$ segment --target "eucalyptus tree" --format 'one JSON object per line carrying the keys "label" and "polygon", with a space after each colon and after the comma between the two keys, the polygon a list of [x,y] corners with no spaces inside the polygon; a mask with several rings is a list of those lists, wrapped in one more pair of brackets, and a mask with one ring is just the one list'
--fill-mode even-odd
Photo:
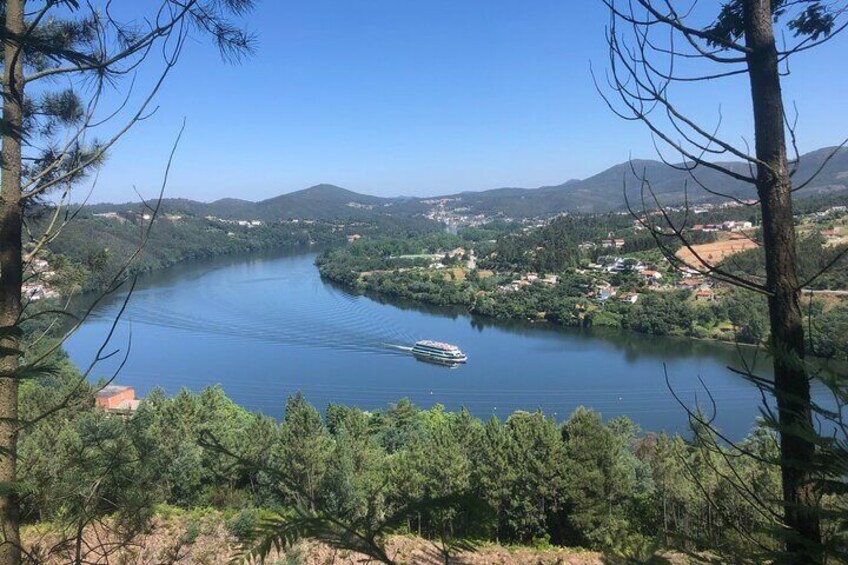
{"label": "eucalyptus tree", "polygon": [[[28,302],[21,296],[24,283],[34,276],[30,264],[47,244],[58,236],[76,212],[68,207],[71,189],[93,172],[123,135],[153,111],[152,101],[177,63],[189,36],[207,36],[215,42],[225,58],[234,59],[252,50],[253,38],[233,22],[252,8],[253,0],[159,0],[154,3],[64,0],[4,0],[0,5],[3,50],[2,61],[2,178],[0,182],[0,485],[0,527],[2,531],[0,563],[19,563],[21,554],[16,473],[18,432],[28,423],[18,419],[18,386],[20,379],[37,374],[47,357],[24,361],[21,325],[28,315]],[[28,231],[27,214],[40,202],[49,204],[46,226],[39,234]],[[61,403],[50,412],[63,408]]]}
{"label": "eucalyptus tree", "polygon": [[[749,186],[762,213],[762,244],[765,254],[765,279],[741,275],[693,250],[687,224],[672,221],[644,174],[634,171],[641,185],[642,210],[633,212],[652,233],[670,261],[683,268],[695,269],[717,279],[767,296],[770,332],[769,351],[773,360],[774,382],[750,376],[776,399],[778,411],[773,420],[780,433],[780,464],[786,538],[786,558],[797,563],[821,561],[821,532],[815,471],[816,435],[813,427],[809,369],[805,361],[805,336],[801,306],[801,290],[815,279],[800,280],[793,216],[792,194],[808,185],[818,172],[805,179],[794,178],[800,161],[795,132],[796,120],[790,118],[784,105],[781,78],[789,69],[789,62],[795,55],[815,48],[832,39],[848,25],[844,20],[848,6],[843,2],[808,0],[725,0],[716,14],[694,0],[682,3],[668,0],[602,0],[611,13],[607,36],[609,55],[608,88],[598,88],[611,109],[624,119],[640,122],[650,131],[661,157],[668,165],[690,173],[691,182],[711,194],[745,204],[744,198],[703,181],[707,173],[721,173],[726,183],[735,182]],[[683,85],[728,80],[731,87],[744,78],[751,100],[754,146],[721,133],[721,113],[714,123],[706,124],[686,108],[678,94]],[[675,241],[687,247],[695,259],[686,264],[676,257],[667,242]],[[742,168],[726,164],[727,158],[743,161]],[[659,222],[647,209],[660,208]],[[794,158],[789,157],[788,144],[794,151]],[[841,149],[837,147],[824,164]],[[674,157],[666,160],[666,150]]]}

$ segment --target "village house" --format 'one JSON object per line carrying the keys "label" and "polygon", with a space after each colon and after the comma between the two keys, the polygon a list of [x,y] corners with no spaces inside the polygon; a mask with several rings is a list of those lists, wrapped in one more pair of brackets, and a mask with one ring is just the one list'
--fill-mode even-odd
{"label": "village house", "polygon": [[620,238],[614,239],[606,239],[602,240],[601,245],[604,248],[614,248],[618,249],[624,247],[625,243],[625,240]]}
{"label": "village house", "polygon": [[692,277],[690,278],[685,278],[679,281],[677,284],[680,288],[682,288],[691,290],[696,289],[704,285],[705,281],[701,278]]}
{"label": "village house", "polygon": [[95,400],[97,407],[111,414],[122,414],[126,415],[134,413],[137,410],[140,400],[136,398],[134,388],[129,386],[111,385],[107,385],[97,392]]}
{"label": "village house", "polygon": [[459,247],[457,248],[447,252],[447,255],[452,258],[459,257],[465,255],[466,251],[464,247]]}
{"label": "village house", "polygon": [[642,277],[649,283],[658,283],[662,278],[662,274],[655,270],[649,270],[647,269],[641,272]]}
{"label": "village house", "polygon": [[834,229],[829,229],[825,230],[821,230],[820,233],[828,242],[836,241],[840,239],[838,232]]}
{"label": "village house", "polygon": [[715,300],[715,292],[710,289],[700,289],[695,294],[695,301],[710,301]]}
{"label": "village house", "polygon": [[616,296],[618,288],[610,286],[605,286],[597,289],[596,295],[598,301],[605,301]]}
{"label": "village house", "polygon": [[616,299],[620,302],[623,303],[635,304],[638,300],[639,294],[630,292],[632,293],[627,293],[623,294]]}
{"label": "village house", "polygon": [[95,217],[107,218],[110,219],[123,220],[125,219],[116,212],[104,212],[102,213],[96,213],[92,215]]}

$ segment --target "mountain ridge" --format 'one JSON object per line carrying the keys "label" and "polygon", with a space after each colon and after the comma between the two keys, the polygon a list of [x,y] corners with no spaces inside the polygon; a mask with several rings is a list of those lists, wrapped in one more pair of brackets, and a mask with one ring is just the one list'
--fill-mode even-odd
{"label": "mountain ridge", "polygon": [[[757,198],[753,185],[732,178],[712,169],[700,166],[692,175],[656,160],[640,159],[619,163],[584,179],[570,179],[560,184],[534,188],[506,187],[422,197],[397,196],[384,197],[360,193],[335,185],[324,183],[258,201],[235,198],[224,198],[207,203],[181,198],[163,199],[162,206],[165,211],[233,219],[253,218],[267,221],[289,219],[364,219],[378,215],[419,215],[432,209],[434,201],[443,201],[443,207],[469,215],[483,214],[489,216],[528,217],[549,216],[564,212],[605,212],[623,210],[626,206],[623,194],[625,187],[631,203],[640,201],[641,182],[634,171],[650,178],[650,188],[661,203],[667,205],[679,204],[687,200],[691,203],[719,201],[719,197],[703,189],[699,184],[735,198]],[[828,193],[848,189],[848,149],[831,147],[818,149],[801,156],[800,163],[795,179],[797,184],[803,183],[821,167],[821,171],[803,192],[808,195]],[[87,206],[92,212],[137,208],[138,203],[115,204],[106,203]],[[721,164],[737,172],[748,173],[747,165],[740,162],[726,162]],[[828,163],[824,162],[835,150],[835,155]]]}

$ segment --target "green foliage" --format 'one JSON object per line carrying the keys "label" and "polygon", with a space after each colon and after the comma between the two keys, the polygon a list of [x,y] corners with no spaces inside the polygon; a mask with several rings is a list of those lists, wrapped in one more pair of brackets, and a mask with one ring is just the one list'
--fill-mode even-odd
{"label": "green foliage", "polygon": [[[166,206],[159,214],[143,248],[128,268],[129,275],[166,268],[187,261],[225,255],[243,254],[263,250],[283,248],[301,248],[316,245],[341,245],[346,243],[346,237],[354,234],[366,237],[393,235],[399,237],[430,232],[437,228],[436,224],[409,219],[385,217],[345,222],[340,220],[316,220],[307,222],[275,221],[250,226],[188,214],[178,208]],[[61,291],[92,290],[103,288],[137,251],[149,220],[143,217],[149,210],[138,207],[109,217],[99,216],[86,209],[63,229],[62,236],[51,243],[46,257],[57,274],[52,283]],[[37,229],[45,216],[41,215],[31,219]]]}
{"label": "green foliage", "polygon": [[[697,426],[691,440],[678,436],[644,434],[626,417],[605,422],[592,410],[579,407],[563,425],[540,413],[514,412],[503,423],[492,417],[484,423],[466,411],[448,412],[438,405],[424,411],[404,399],[375,414],[349,407],[329,406],[325,418],[299,394],[289,398],[282,422],[242,410],[216,386],[195,394],[183,391],[170,399],[154,390],[131,419],[109,417],[94,408],[91,390],[86,387],[78,402],[24,430],[20,446],[25,521],[51,521],[71,529],[87,521],[109,519],[128,538],[146,527],[154,509],[166,504],[204,512],[210,507],[227,510],[227,531],[243,541],[245,555],[259,555],[273,547],[288,549],[299,539],[316,536],[336,547],[361,551],[379,560],[389,561],[382,548],[387,534],[409,532],[431,539],[440,553],[448,556],[475,546],[467,540],[493,540],[503,543],[578,545],[633,559],[647,557],[657,547],[728,554],[750,554],[779,547],[780,534],[773,516],[779,513],[780,486],[776,436],[761,426],[736,446],[726,446],[704,426]],[[26,418],[38,414],[79,383],[79,374],[63,361],[55,375],[32,380],[23,385],[21,411]],[[845,505],[841,479],[833,478],[825,502],[835,525]]]}
{"label": "green foliage", "polygon": [[689,296],[687,291],[676,291],[678,292],[646,293],[630,312],[628,322],[630,327],[642,333],[657,335],[688,335],[692,332],[694,321],[694,313],[692,307],[688,301]]}
{"label": "green foliage", "polygon": [[226,528],[229,533],[240,540],[246,540],[251,538],[255,533],[260,523],[260,511],[254,508],[246,508],[241,510],[226,522]]}

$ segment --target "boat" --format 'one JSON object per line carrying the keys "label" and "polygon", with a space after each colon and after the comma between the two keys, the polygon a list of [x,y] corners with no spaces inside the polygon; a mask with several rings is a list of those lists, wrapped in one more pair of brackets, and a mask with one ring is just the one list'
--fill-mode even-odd
{"label": "boat", "polygon": [[457,346],[440,342],[428,340],[420,340],[412,347],[411,352],[417,359],[434,363],[455,366],[467,362],[467,357]]}

